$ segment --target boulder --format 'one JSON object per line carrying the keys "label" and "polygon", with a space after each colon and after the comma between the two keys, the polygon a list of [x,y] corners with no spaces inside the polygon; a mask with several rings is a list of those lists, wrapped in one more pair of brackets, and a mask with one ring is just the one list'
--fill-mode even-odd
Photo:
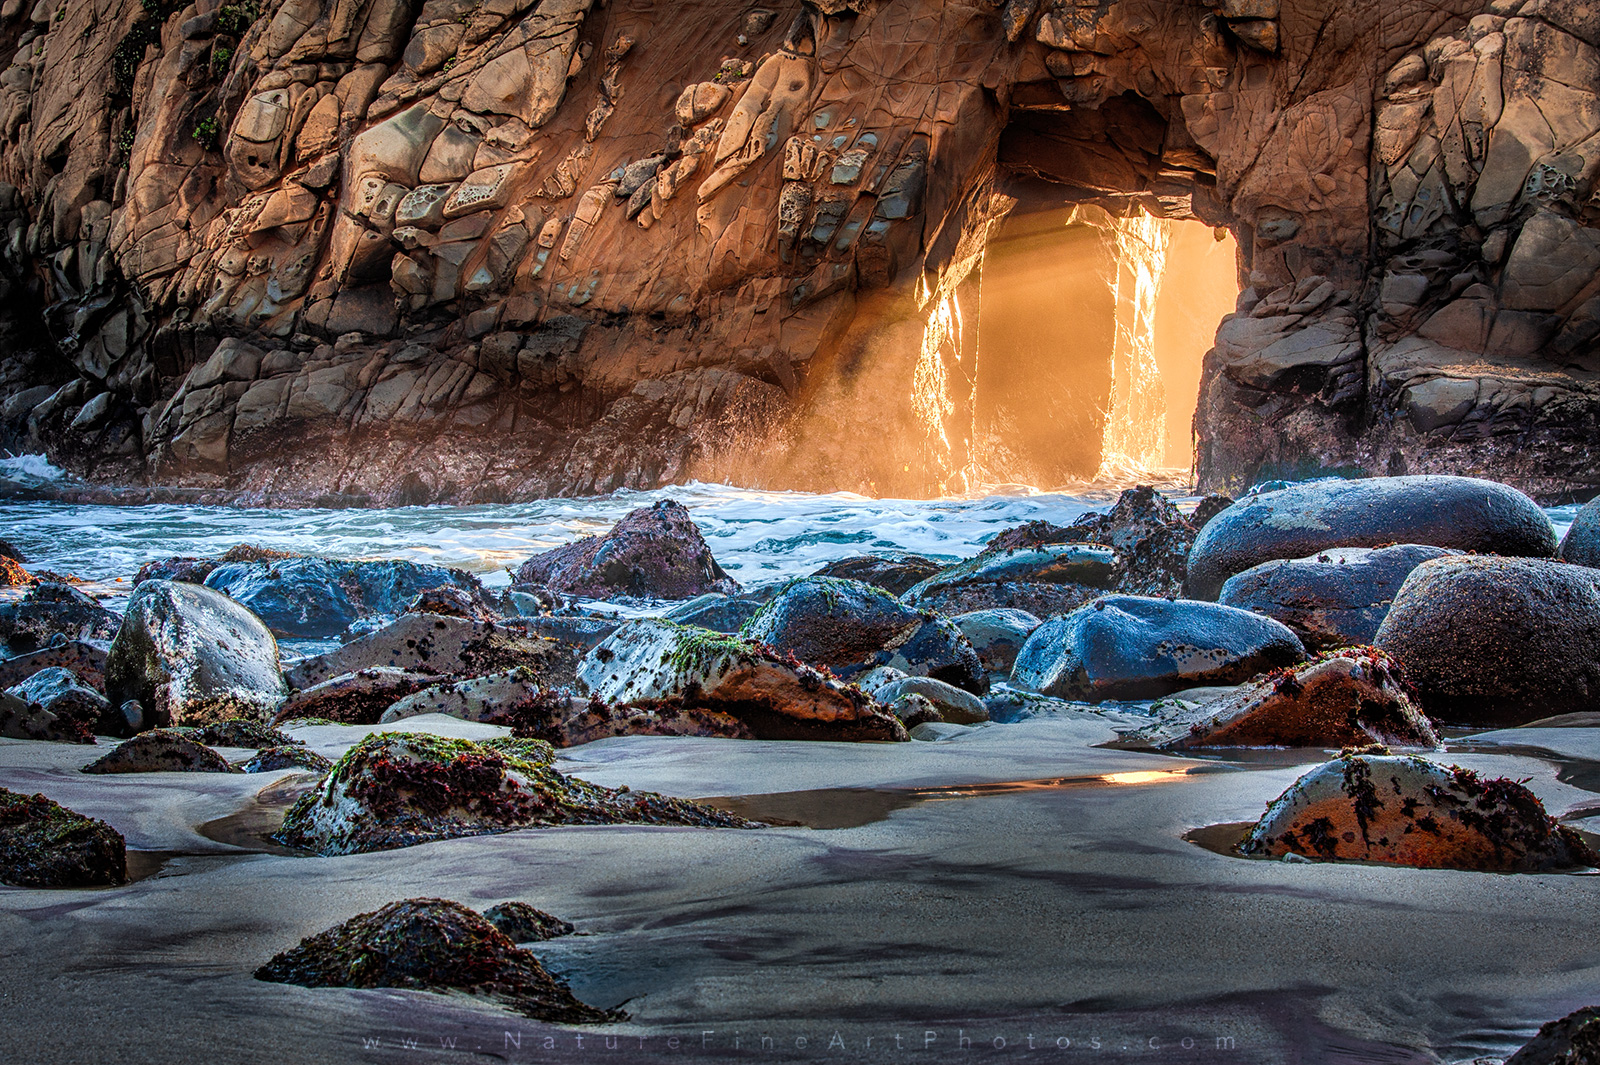
{"label": "boulder", "polygon": [[748,725],[727,713],[687,706],[680,702],[660,702],[645,706],[617,706],[594,697],[580,697],[567,690],[545,688],[525,698],[503,704],[487,716],[487,723],[509,727],[520,742],[539,742],[547,748],[568,748],[607,738],[632,735],[685,736],[708,738],[749,739],[757,738]]}
{"label": "boulder", "polygon": [[515,627],[430,614],[404,615],[381,628],[322,655],[305,658],[291,663],[287,671],[289,684],[303,690],[343,674],[379,667],[437,676],[470,677],[521,666],[540,673],[554,665],[561,646],[551,639],[525,635]]}
{"label": "boulder", "polygon": [[1447,723],[1485,727],[1515,726],[1542,717],[1591,709],[1600,690],[1600,573],[1587,567],[1543,559],[1448,556],[1422,563],[1406,578],[1374,640],[1374,645],[1397,657],[1425,712]]}
{"label": "boulder", "polygon": [[1272,619],[1212,603],[1115,595],[1102,597],[1066,616],[1049,620],[1030,636],[1017,658],[1012,674],[1012,686],[1052,696],[1093,701],[1151,698],[1202,685],[1237,684],[1265,671],[1299,663],[1305,658],[1304,648],[1291,630]]}
{"label": "boulder", "polygon": [[929,723],[942,723],[944,719],[938,708],[924,696],[914,693],[907,693],[898,696],[885,704],[886,711],[896,717],[907,730],[909,734],[921,725]]}
{"label": "boulder", "polygon": [[729,634],[736,633],[762,608],[762,603],[753,600],[714,593],[709,593],[679,604],[668,610],[662,615],[665,619],[677,623]]}
{"label": "boulder", "polygon": [[628,623],[583,658],[578,671],[579,690],[609,703],[656,707],[664,704],[723,713],[741,721],[760,739],[862,740],[904,740],[906,735],[901,725],[855,686],[846,686],[803,663],[781,658],[764,647],[736,638],[648,618]]}
{"label": "boulder", "polygon": [[42,669],[53,667],[69,669],[85,684],[103,692],[106,651],[103,647],[81,641],[69,640],[64,636],[55,636],[45,648],[0,661],[0,687],[8,687],[26,680]]}
{"label": "boulder", "polygon": [[1274,560],[1232,576],[1223,586],[1218,601],[1223,605],[1249,610],[1277,620],[1294,630],[1309,650],[1371,644],[1392,601],[1407,576],[1421,562],[1456,552],[1426,545],[1404,544],[1383,548],[1334,548],[1306,558]]}
{"label": "boulder", "polygon": [[519,704],[536,699],[543,689],[536,675],[523,667],[463,680],[430,685],[397,700],[384,710],[379,719],[379,724],[389,724],[423,714],[438,713],[464,720],[485,723],[501,723],[497,719],[512,715]]}
{"label": "boulder", "polygon": [[[880,687],[871,693],[875,701],[893,707],[900,700],[909,696],[916,696],[926,700],[938,713],[938,719],[959,724],[972,724],[989,720],[988,712],[983,700],[968,692],[932,678],[916,676],[903,678]],[[904,721],[906,716],[902,713],[896,714]]]}
{"label": "boulder", "polygon": [[495,612],[476,578],[462,570],[395,560],[358,562],[302,557],[278,561],[229,562],[216,567],[205,579],[205,585],[233,598],[258,615],[277,635],[308,638],[337,636],[348,631],[358,620],[400,615],[421,593],[445,588],[461,592],[466,605],[451,599],[449,613],[463,617],[463,610],[491,617]]}
{"label": "boulder", "polygon": [[235,719],[216,722],[197,727],[180,726],[171,730],[202,744],[215,747],[246,748],[258,749],[282,746],[303,745],[303,741],[297,740],[273,727],[252,720]]}
{"label": "boulder", "polygon": [[254,972],[258,980],[311,987],[394,988],[428,991],[452,991],[480,995],[526,1016],[548,1022],[573,1024],[620,1020],[625,1014],[590,1007],[576,999],[565,982],[547,972],[533,954],[519,948],[495,923],[457,903],[441,899],[421,898],[392,903],[305,939],[296,946],[277,955]]}
{"label": "boulder", "polygon": [[1352,648],[1295,668],[1286,669],[1259,679],[1219,699],[1197,705],[1176,700],[1159,702],[1151,709],[1158,722],[1122,736],[1117,746],[1179,750],[1220,747],[1344,748],[1365,746],[1375,742],[1391,746],[1435,748],[1440,740],[1428,720],[1409,699],[1393,661],[1369,648]]}
{"label": "boulder", "polygon": [[220,556],[209,558],[200,558],[185,556],[168,557],[143,564],[135,574],[134,586],[151,579],[161,579],[203,584],[210,573],[223,564],[238,562],[269,562],[305,557],[294,553],[247,544],[238,544]]}
{"label": "boulder", "polygon": [[971,612],[955,616],[950,619],[971,643],[983,666],[991,674],[1009,675],[1017,654],[1027,639],[1042,623],[1040,619],[1025,611],[1010,609],[991,609]]}
{"label": "boulder", "polygon": [[1085,603],[1113,586],[1118,568],[1116,551],[1100,545],[1057,544],[990,551],[944,570],[907,591],[901,598],[910,606],[954,615],[992,609],[1016,609],[1042,616],[1064,613]]}
{"label": "boulder", "polygon": [[83,767],[82,772],[93,774],[112,774],[158,772],[228,773],[239,771],[214,750],[178,732],[168,729],[155,729],[144,732],[122,743],[101,758]]}
{"label": "boulder", "polygon": [[472,742],[417,733],[377,733],[350,748],[316,789],[305,794],[287,811],[278,841],[323,855],[352,854],[403,847],[443,839],[502,832],[517,828],[571,824],[667,824],[733,828],[747,823],[736,817],[689,802],[648,793],[609,789],[566,777],[546,765],[536,764]]}
{"label": "boulder", "polygon": [[48,646],[58,634],[71,641],[91,641],[103,643],[113,638],[122,619],[118,615],[100,606],[96,600],[65,583],[40,580],[22,599],[0,603],[0,645],[7,647],[12,655],[27,654]]}
{"label": "boulder", "polygon": [[654,599],[687,599],[711,592],[737,594],[740,586],[720,568],[686,508],[672,500],[665,500],[629,513],[605,535],[588,537],[530,558],[516,572],[516,585],[539,584],[557,592],[598,599],[625,596]]}
{"label": "boulder", "polygon": [[1297,484],[1245,498],[1213,518],[1196,539],[1189,558],[1188,594],[1198,599],[1215,600],[1228,578],[1267,561],[1310,557],[1332,548],[1419,544],[1481,553],[1550,558],[1558,548],[1550,520],[1532,500],[1517,490],[1495,482],[1467,477],[1421,475],[1350,480],[1329,480]]}
{"label": "boulder", "polygon": [[399,700],[438,681],[435,675],[411,672],[391,667],[369,667],[333,677],[302,690],[296,690],[280,705],[273,719],[275,725],[292,722],[296,719],[310,718],[354,725],[376,724],[386,709]]}
{"label": "boulder", "polygon": [[1483,780],[1471,771],[1415,757],[1354,752],[1310,770],[1274,801],[1238,846],[1242,854],[1277,858],[1291,853],[1314,859],[1376,862],[1409,866],[1504,872],[1526,872],[1583,867],[1600,862],[1576,832],[1549,817],[1540,801],[1522,785],[1505,779]]}
{"label": "boulder", "polygon": [[1600,569],[1600,497],[1596,497],[1581,507],[1560,544],[1559,557],[1566,562]]}
{"label": "boulder", "polygon": [[861,582],[808,576],[791,582],[742,628],[741,635],[769,646],[781,654],[791,654],[808,665],[827,668],[845,679],[878,665],[890,665],[910,675],[930,676],[979,693],[987,689],[987,676],[971,644],[949,620],[912,608],[882,589]]}
{"label": "boulder", "polygon": [[990,721],[998,723],[1015,723],[1039,717],[1053,717],[1068,713],[1096,712],[1094,707],[1011,688],[998,688],[983,698]]}
{"label": "boulder", "polygon": [[818,569],[812,576],[854,580],[881,588],[896,596],[901,595],[920,582],[929,578],[946,568],[946,564],[927,557],[904,552],[859,555],[833,561]]}
{"label": "boulder", "polygon": [[55,730],[60,732],[60,739],[67,742],[92,743],[95,730],[110,732],[117,722],[112,705],[103,695],[84,684],[69,670],[59,667],[49,667],[34,674],[27,680],[8,689],[5,693],[26,703],[32,708],[55,720]]}
{"label": "boulder", "polygon": [[501,622],[501,627],[535,636],[547,637],[561,643],[587,648],[595,646],[616,631],[622,622],[594,617],[562,615],[558,616],[528,617],[506,619]]}
{"label": "boulder", "polygon": [[482,913],[485,918],[515,943],[539,942],[571,934],[574,930],[574,925],[519,901],[508,901],[491,907]]}
{"label": "boulder", "polygon": [[127,880],[125,845],[123,837],[107,823],[75,813],[38,794],[26,795],[0,788],[0,882],[20,887],[47,888],[78,888],[121,884]]}
{"label": "boulder", "polygon": [[267,720],[287,693],[275,638],[259,618],[237,602],[219,592],[198,585],[150,579],[136,588],[109,652],[106,669],[107,697],[116,705],[135,699],[145,708],[148,723],[194,725],[236,718]]}
{"label": "boulder", "polygon": [[71,717],[61,717],[39,705],[7,692],[0,692],[0,735],[6,738],[52,742],[90,744],[95,743],[94,726],[97,722]]}
{"label": "boulder", "polygon": [[1600,1006],[1588,1006],[1580,1009],[1558,1020],[1549,1022],[1540,1027],[1535,1037],[1504,1062],[1504,1065],[1593,1065],[1600,1060]]}
{"label": "boulder", "polygon": [[[400,612],[407,614],[427,613],[479,621],[493,620],[499,616],[499,611],[491,607],[487,596],[479,586],[475,593],[458,586],[444,585],[426,589],[416,594]],[[453,569],[450,573],[465,573]]]}
{"label": "boulder", "polygon": [[235,768],[247,774],[270,772],[287,769],[303,769],[318,773],[324,773],[331,769],[333,763],[322,755],[304,746],[290,745],[281,745],[264,748],[251,758],[235,763]]}
{"label": "boulder", "polygon": [[36,583],[36,578],[25,570],[18,561],[0,553],[0,587],[15,587],[26,586]]}

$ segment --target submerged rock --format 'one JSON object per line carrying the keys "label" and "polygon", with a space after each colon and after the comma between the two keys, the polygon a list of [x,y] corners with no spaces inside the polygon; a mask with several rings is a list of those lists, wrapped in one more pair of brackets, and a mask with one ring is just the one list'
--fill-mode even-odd
{"label": "submerged rock", "polygon": [[235,768],[245,773],[261,773],[293,768],[300,768],[319,773],[327,772],[334,765],[328,758],[304,746],[288,745],[265,747],[251,758],[235,763]]}
{"label": "submerged rock", "polygon": [[675,501],[667,500],[630,512],[604,536],[588,537],[530,558],[517,571],[515,583],[540,585],[561,593],[603,599],[620,595],[656,599],[689,599],[709,592],[738,593],[739,585],[720,568],[686,508]]}
{"label": "submerged rock", "polygon": [[1597,1065],[1600,1061],[1600,1006],[1589,1006],[1578,1010],[1560,1019],[1542,1025],[1533,1039],[1505,1061],[1503,1065]]}
{"label": "submerged rock", "polygon": [[879,665],[889,665],[911,675],[930,676],[978,693],[987,689],[987,677],[975,651],[960,630],[946,619],[911,608],[882,589],[861,582],[809,576],[789,582],[741,631],[742,637],[768,645],[781,654],[791,654],[808,665],[828,668],[845,679]]}
{"label": "submerged rock", "polygon": [[990,674],[1009,675],[1017,655],[1029,636],[1042,624],[1041,619],[1025,611],[1012,609],[989,609],[960,614],[950,619],[969,640],[984,667]]}
{"label": "submerged rock", "polygon": [[[93,743],[95,730],[108,731],[107,724],[115,724],[113,707],[100,693],[82,683],[74,673],[62,667],[51,667],[39,671],[22,683],[7,689],[6,694],[28,704],[31,711],[32,731],[41,728],[55,735],[31,735],[26,738],[53,738],[63,742]],[[15,727],[8,721],[0,730],[0,734],[10,735],[8,728]],[[13,714],[16,708],[7,707]]]}
{"label": "submerged rock", "polygon": [[1199,599],[1216,599],[1228,578],[1270,560],[1308,558],[1331,548],[1418,544],[1509,556],[1554,557],[1557,547],[1553,529],[1546,514],[1522,492],[1492,481],[1457,476],[1406,476],[1350,480],[1331,480],[1292,485],[1241,500],[1211,520],[1195,541],[1189,560],[1188,594]]}
{"label": "submerged rock", "polygon": [[814,572],[811,576],[854,580],[881,588],[896,596],[902,595],[912,587],[945,569],[947,564],[927,557],[904,552],[859,555],[830,562]]}
{"label": "submerged rock", "polygon": [[485,918],[515,943],[543,941],[571,934],[574,930],[574,925],[519,901],[508,901],[491,907],[482,913]]}
{"label": "submerged rock", "polygon": [[1279,621],[1294,630],[1308,649],[1318,650],[1371,643],[1404,579],[1422,562],[1455,552],[1442,548],[1409,543],[1383,548],[1334,548],[1307,558],[1269,561],[1227,579],[1217,600],[1222,604],[1259,613]]}
{"label": "submerged rock", "polygon": [[1538,559],[1450,556],[1422,563],[1405,579],[1373,643],[1398,658],[1425,711],[1444,722],[1489,727],[1514,726],[1547,716],[1592,709],[1600,686],[1600,571],[1566,563]]}
{"label": "submerged rock", "polygon": [[41,670],[52,667],[61,667],[72,671],[85,684],[103,693],[105,684],[104,675],[107,653],[104,648],[78,640],[70,640],[62,634],[52,638],[48,645],[38,650],[0,661],[0,687],[8,687],[23,682]]}
{"label": "submerged rock", "polygon": [[93,774],[113,774],[159,772],[228,773],[240,771],[216,751],[174,730],[154,729],[140,734],[120,744],[101,758],[83,767],[81,772]]}
{"label": "submerged rock", "polygon": [[395,902],[301,941],[297,946],[279,954],[254,972],[258,980],[311,987],[396,988],[429,991],[463,991],[488,998],[529,1017],[555,1023],[586,1023],[622,1019],[622,1013],[589,1007],[575,998],[566,983],[548,973],[531,953],[517,947],[493,922],[459,904],[441,899],[422,898]]}
{"label": "submerged rock", "polygon": [[502,832],[517,828],[570,824],[641,824],[737,827],[748,824],[737,817],[689,802],[649,793],[605,788],[562,775],[547,765],[524,761],[508,753],[471,742],[417,733],[381,733],[368,736],[344,754],[318,788],[302,797],[287,811],[278,841],[323,855],[353,854],[409,846],[442,839]]}
{"label": "submerged rock", "polygon": [[902,598],[910,606],[954,615],[992,609],[1017,609],[1043,616],[1062,613],[1090,600],[1113,586],[1119,563],[1115,550],[1099,545],[1072,543],[991,551],[944,570],[907,591]]}
{"label": "submerged rock", "polygon": [[1168,710],[1159,702],[1152,710],[1162,719],[1157,723],[1124,735],[1118,745],[1176,750],[1215,747],[1361,747],[1374,742],[1395,746],[1435,748],[1440,741],[1428,720],[1409,699],[1391,659],[1369,648],[1352,648],[1308,664],[1264,677],[1222,698],[1196,706],[1180,703]]}
{"label": "submerged rock", "polygon": [[449,613],[462,617],[462,609],[493,617],[492,604],[476,578],[462,570],[398,560],[347,561],[303,557],[271,562],[233,562],[220,565],[205,578],[205,585],[222,592],[246,606],[279,635],[298,637],[331,637],[347,632],[359,620],[400,615],[422,593],[448,594],[444,590],[460,591],[465,607],[452,598]]}
{"label": "submerged rock", "polygon": [[137,587],[109,652],[107,664],[107,695],[114,704],[137,699],[155,725],[196,725],[237,718],[267,720],[287,693],[275,638],[259,618],[237,602],[212,589],[186,583],[150,580]]}
{"label": "submerged rock", "polygon": [[[389,705],[438,681],[437,676],[384,666],[374,666],[339,675],[294,692],[281,704],[274,717],[273,724],[278,725],[300,719],[313,718],[354,725],[376,724]],[[291,676],[297,671],[297,663],[290,667]]]}
{"label": "submerged rock", "polygon": [[39,581],[22,599],[0,603],[0,646],[8,647],[11,655],[28,654],[50,645],[57,635],[72,641],[91,641],[103,643],[114,638],[122,619],[117,614],[100,606],[96,600],[67,584],[53,581]]}
{"label": "submerged rock", "polygon": [[41,794],[27,795],[0,788],[0,882],[21,887],[86,887],[121,884],[127,880],[124,838],[105,822],[80,815],[53,802]]}
{"label": "submerged rock", "polygon": [[338,676],[377,667],[438,676],[476,676],[521,666],[540,674],[556,665],[561,648],[555,641],[525,634],[513,627],[438,615],[408,614],[329,653],[293,661],[286,672],[291,686],[305,690]]}
{"label": "submerged rock", "polygon": [[1277,799],[1239,845],[1242,854],[1277,858],[1290,853],[1316,859],[1377,862],[1417,867],[1509,872],[1525,872],[1582,867],[1600,862],[1575,831],[1551,819],[1536,796],[1520,784],[1505,779],[1483,780],[1471,771],[1414,757],[1354,752],[1309,771]]}
{"label": "submerged rock", "polygon": [[1096,701],[1156,697],[1196,686],[1240,683],[1265,671],[1301,662],[1306,656],[1298,638],[1285,626],[1256,614],[1204,602],[1113,595],[1102,598],[1063,617],[1050,619],[1031,635],[1018,655],[1011,677],[1015,687],[1056,697]]}
{"label": "submerged rock", "polygon": [[865,740],[904,740],[905,732],[898,722],[857,688],[845,685],[796,659],[785,659],[745,640],[650,619],[631,622],[585,656],[577,673],[580,690],[608,703],[640,705],[653,710],[664,705],[720,712],[737,719],[761,739]]}

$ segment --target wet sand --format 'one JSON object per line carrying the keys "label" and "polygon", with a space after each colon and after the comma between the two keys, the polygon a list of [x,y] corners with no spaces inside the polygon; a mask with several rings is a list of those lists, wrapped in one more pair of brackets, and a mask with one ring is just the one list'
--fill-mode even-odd
{"label": "wet sand", "polygon": [[[101,752],[85,747],[0,741],[0,786],[37,792],[115,825],[135,850],[165,853],[157,873],[118,889],[51,891],[0,888],[0,1061],[35,1062],[1058,1061],[1423,1062],[1506,1056],[1542,1022],[1600,999],[1600,874],[1503,875],[1244,860],[1184,839],[1199,828],[1251,820],[1302,771],[1280,756],[1230,763],[1094,748],[1112,732],[1088,717],[982,728],[936,743],[849,745],[648,738],[609,740],[563,753],[561,769],[598,783],[733,801],[773,818],[846,827],[724,831],[620,826],[531,830],[334,859],[259,853],[250,845],[294,786],[295,771],[249,776],[175,774],[91,778],[76,771]],[[439,895],[477,907],[519,898],[574,922],[581,934],[534,947],[586,1002],[628,1009],[630,1021],[580,1030],[541,1025],[460,995],[297,988],[254,981],[251,970],[301,937],[398,898]],[[1451,760],[1489,774],[1525,778],[1556,815],[1600,807],[1591,770],[1600,759],[1600,729],[1520,729],[1452,741]],[[371,730],[324,726],[293,730],[330,756]],[[405,725],[472,737],[500,731],[429,716]]]}

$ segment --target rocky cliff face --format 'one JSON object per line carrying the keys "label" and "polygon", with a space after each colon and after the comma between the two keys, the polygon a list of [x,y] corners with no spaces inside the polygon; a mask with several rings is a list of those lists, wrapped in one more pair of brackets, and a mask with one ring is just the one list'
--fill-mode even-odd
{"label": "rocky cliff face", "polygon": [[962,393],[962,294],[971,310],[986,242],[1019,198],[1045,187],[1064,204],[1203,220],[1239,237],[1241,297],[1207,361],[1197,425],[1202,483],[1213,488],[1321,465],[1383,472],[1488,469],[1543,493],[1586,484],[1600,382],[1590,349],[1600,333],[1600,233],[1590,197],[1600,159],[1600,6],[1574,0],[1398,0],[1194,0],[790,0],[761,7],[721,0],[195,0],[3,0],[0,45],[15,54],[0,76],[0,389],[0,443],[44,443],[57,459],[104,480],[190,484],[248,500],[469,501],[652,485],[693,476],[786,486],[923,494],[960,477],[973,407]]}

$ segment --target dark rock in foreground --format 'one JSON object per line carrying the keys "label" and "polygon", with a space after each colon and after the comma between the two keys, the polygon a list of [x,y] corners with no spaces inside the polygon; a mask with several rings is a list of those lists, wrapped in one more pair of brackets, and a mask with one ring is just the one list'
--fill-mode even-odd
{"label": "dark rock in foreground", "polygon": [[107,659],[107,694],[114,705],[135,699],[144,707],[149,725],[194,725],[239,718],[266,720],[287,694],[275,638],[255,614],[222,593],[198,585],[150,579],[136,588]]}
{"label": "dark rock in foreground", "polygon": [[1018,655],[1012,674],[1013,686],[1060,698],[1092,700],[1153,698],[1196,686],[1237,684],[1266,671],[1301,662],[1306,654],[1295,634],[1269,618],[1211,603],[1115,595],[1102,598],[1063,617],[1051,619],[1032,634]]}
{"label": "dark rock in foreground", "polygon": [[416,733],[381,733],[367,737],[344,754],[318,788],[299,799],[287,812],[278,838],[282,843],[324,855],[350,854],[398,848],[443,839],[502,832],[525,827],[584,824],[638,824],[740,827],[748,824],[737,817],[690,802],[649,793],[609,789],[564,776],[547,765],[524,761],[513,754],[475,743]]}
{"label": "dark rock in foreground", "polygon": [[1018,609],[1041,616],[1064,613],[1113,587],[1120,562],[1115,551],[1105,546],[1076,543],[990,551],[945,570],[911,588],[902,598],[909,606],[955,615],[990,609]]}
{"label": "dark rock in foreground", "polygon": [[574,930],[574,925],[519,901],[510,901],[495,905],[484,911],[482,916],[515,943],[543,941],[571,934]]}
{"label": "dark rock in foreground", "polygon": [[1507,872],[1527,872],[1576,868],[1600,863],[1576,832],[1549,817],[1540,801],[1523,785],[1504,779],[1484,780],[1471,771],[1414,757],[1352,753],[1311,770],[1274,801],[1238,847],[1246,855],[1276,857],[1291,853],[1315,859],[1376,862],[1417,867]]}
{"label": "dark rock in foreground", "polygon": [[122,743],[96,761],[82,768],[81,772],[93,774],[112,774],[158,772],[229,773],[239,771],[216,751],[176,731],[168,729],[154,729],[140,734]]}
{"label": "dark rock in foreground", "polygon": [[1600,570],[1542,559],[1448,556],[1420,564],[1403,583],[1373,643],[1398,658],[1425,711],[1446,723],[1491,727],[1514,726],[1543,717],[1593,709],[1600,690]]}
{"label": "dark rock in foreground", "polygon": [[791,654],[808,665],[826,667],[845,679],[880,665],[889,665],[907,674],[929,676],[980,693],[987,689],[987,676],[975,651],[959,629],[946,619],[911,608],[882,589],[861,582],[808,576],[788,583],[741,631],[742,636],[769,646],[781,654]]}
{"label": "dark rock in foreground", "polygon": [[100,606],[96,600],[65,583],[41,580],[20,600],[0,603],[0,646],[8,647],[11,654],[18,655],[36,651],[51,644],[53,638],[60,635],[69,640],[105,642],[114,638],[122,619],[116,614]]}
{"label": "dark rock in foreground", "polygon": [[710,593],[677,605],[663,614],[664,618],[679,624],[698,627],[729,634],[736,633],[756,614],[761,610],[762,604],[752,599]]}
{"label": "dark rock in foreground", "polygon": [[93,744],[95,740],[92,722],[69,717],[62,718],[38,705],[7,692],[0,692],[0,736],[13,739],[68,743]]}
{"label": "dark rock in foreground", "polygon": [[197,727],[175,727],[170,730],[205,745],[216,747],[249,748],[259,749],[283,746],[303,745],[303,741],[297,740],[273,727],[251,720],[236,719],[216,722]]}
{"label": "dark rock in foreground", "polygon": [[0,587],[18,587],[31,585],[36,582],[36,578],[25,570],[17,561],[0,553]]}
{"label": "dark rock in foreground", "polygon": [[855,580],[881,588],[896,596],[902,595],[912,587],[946,568],[946,564],[930,558],[906,552],[888,552],[854,556],[829,562],[810,576]]}
{"label": "dark rock in foreground", "polygon": [[428,991],[460,990],[488,998],[532,1018],[557,1023],[588,1023],[621,1019],[624,1014],[590,1007],[577,1000],[564,982],[550,975],[530,952],[520,949],[490,920],[452,901],[424,898],[396,902],[305,939],[256,970],[258,980],[311,987],[400,988]]}
{"label": "dark rock in foreground", "polygon": [[686,599],[710,592],[738,593],[739,585],[721,569],[683,505],[667,500],[630,512],[604,536],[588,537],[530,558],[516,572],[517,585],[540,585],[560,593],[600,599],[622,596],[658,599]]}
{"label": "dark rock in foreground", "polygon": [[40,794],[26,795],[0,788],[0,882],[22,887],[85,887],[122,884],[127,878],[124,838],[103,821],[86,817],[62,807]]}
{"label": "dark rock in foreground", "polygon": [[1241,500],[1214,518],[1197,537],[1189,558],[1188,594],[1199,599],[1216,599],[1226,579],[1269,560],[1307,558],[1330,548],[1419,544],[1512,556],[1551,558],[1558,549],[1552,526],[1543,511],[1523,493],[1493,481],[1451,476],[1408,476],[1403,477],[1324,481],[1293,485]]}
{"label": "dark rock in foreground", "polygon": [[1253,611],[1278,620],[1295,631],[1309,650],[1371,644],[1401,585],[1418,564],[1453,552],[1448,549],[1414,544],[1403,544],[1385,548],[1335,548],[1307,558],[1267,562],[1233,576],[1224,584],[1218,601],[1224,605]]}
{"label": "dark rock in foreground", "polygon": [[282,745],[264,748],[251,758],[235,763],[235,768],[245,773],[261,773],[294,768],[303,769],[318,773],[328,772],[334,764],[327,758],[304,746]]}
{"label": "dark rock in foreground", "polygon": [[1162,718],[1158,723],[1124,735],[1118,745],[1176,750],[1219,747],[1345,748],[1379,743],[1397,746],[1434,748],[1440,742],[1428,720],[1411,702],[1393,665],[1382,653],[1366,648],[1352,648],[1294,669],[1286,669],[1258,680],[1221,699],[1189,709],[1166,712],[1160,702],[1152,710]]}
{"label": "dark rock in foreground", "polygon": [[1589,1006],[1578,1010],[1561,1019],[1543,1024],[1534,1038],[1510,1058],[1503,1065],[1600,1065],[1600,1006]]}

